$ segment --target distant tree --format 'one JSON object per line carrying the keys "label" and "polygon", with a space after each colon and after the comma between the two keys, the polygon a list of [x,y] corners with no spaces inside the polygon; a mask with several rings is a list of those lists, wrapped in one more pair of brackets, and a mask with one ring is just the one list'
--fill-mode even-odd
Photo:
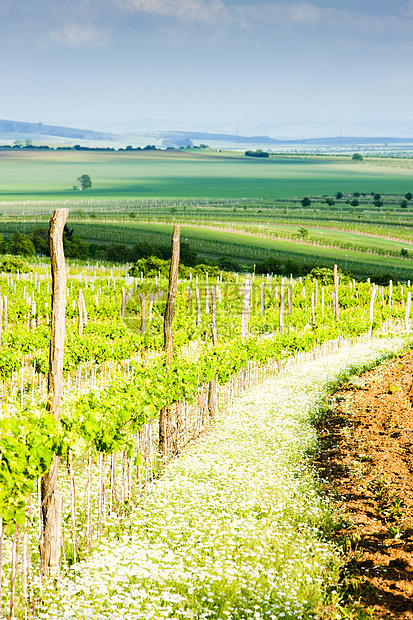
{"label": "distant tree", "polygon": [[218,260],[218,264],[221,269],[228,272],[240,272],[241,268],[239,263],[233,259],[229,257],[222,257]]}
{"label": "distant tree", "polygon": [[377,208],[381,208],[383,205],[383,201],[380,199],[375,199],[373,202],[374,206],[379,207]]}
{"label": "distant tree", "polygon": [[63,243],[65,256],[69,258],[75,258],[83,260],[87,259],[89,255],[89,245],[76,236],[74,229],[69,229],[66,223],[63,232]]}
{"label": "distant tree", "polygon": [[327,205],[331,206],[335,205],[335,201],[334,199],[330,197],[331,198],[326,198],[325,202],[326,202]]}
{"label": "distant tree", "polygon": [[350,204],[351,204],[352,208],[353,207],[359,206],[359,200],[355,198],[355,199],[352,200]]}
{"label": "distant tree", "polygon": [[413,196],[411,192],[409,192],[405,194],[405,199],[409,201],[412,200]]}
{"label": "distant tree", "polygon": [[357,198],[358,197],[360,196],[360,193],[356,191],[356,192],[353,193],[353,196]]}
{"label": "distant tree", "polygon": [[36,227],[31,234],[31,239],[34,246],[37,254],[43,254],[47,256],[50,256],[48,233],[48,228]]}
{"label": "distant tree", "polygon": [[29,236],[26,235],[20,232],[17,232],[13,234],[12,233],[9,250],[11,254],[16,255],[26,256],[26,257],[35,255],[35,248]]}
{"label": "distant tree", "polygon": [[257,149],[256,151],[248,150],[245,153],[245,155],[250,157],[265,158],[269,157],[269,153],[264,151],[261,149]]}
{"label": "distant tree", "polygon": [[374,201],[380,200],[381,199],[381,195],[378,193],[374,193],[373,198]]}
{"label": "distant tree", "polygon": [[355,161],[361,161],[363,160],[363,156],[362,155],[358,153],[354,153],[352,156],[352,160]]}
{"label": "distant tree", "polygon": [[92,187],[92,183],[91,178],[88,174],[83,174],[77,178],[77,186],[73,186],[79,190],[91,189],[90,188]]}
{"label": "distant tree", "polygon": [[130,258],[130,252],[125,244],[114,243],[109,245],[107,251],[108,260],[113,262],[124,263],[129,262]]}
{"label": "distant tree", "polygon": [[343,198],[343,194],[340,190],[339,192],[337,192],[335,196],[337,198],[335,199],[341,200],[339,199]]}
{"label": "distant tree", "polygon": [[406,208],[408,207],[408,201],[405,199],[403,199],[400,204],[400,207],[405,209]]}
{"label": "distant tree", "polygon": [[298,237],[302,239],[306,239],[308,237],[309,231],[304,227],[300,227],[298,230]]}
{"label": "distant tree", "polygon": [[307,207],[311,206],[311,201],[308,197],[304,197],[301,201],[301,203],[303,207]]}
{"label": "distant tree", "polygon": [[19,258],[12,256],[5,256],[0,263],[0,273],[16,273],[18,272],[23,273],[27,273],[31,271],[31,270],[27,264]]}
{"label": "distant tree", "polygon": [[400,251],[401,256],[404,258],[408,258],[408,256],[409,254],[407,249],[406,248],[402,248]]}

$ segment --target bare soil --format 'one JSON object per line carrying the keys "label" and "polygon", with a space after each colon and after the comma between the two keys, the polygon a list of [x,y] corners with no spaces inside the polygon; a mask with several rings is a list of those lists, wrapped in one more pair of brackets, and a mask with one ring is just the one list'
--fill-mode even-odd
{"label": "bare soil", "polygon": [[391,360],[351,381],[331,398],[331,410],[318,424],[320,448],[316,463],[326,491],[338,511],[338,527],[333,536],[334,540],[343,547],[344,560],[340,580],[343,604],[358,607],[358,617],[380,619],[413,618],[413,370],[413,351]]}

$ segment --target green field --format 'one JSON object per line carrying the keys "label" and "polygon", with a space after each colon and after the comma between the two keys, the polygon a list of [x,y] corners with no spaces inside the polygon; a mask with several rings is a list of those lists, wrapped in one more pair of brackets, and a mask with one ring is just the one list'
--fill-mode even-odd
{"label": "green field", "polygon": [[[301,197],[307,195],[333,194],[338,191],[353,192],[405,193],[413,188],[413,161],[369,159],[359,163],[348,157],[274,156],[267,159],[255,159],[234,153],[187,151],[153,151],[125,152],[0,150],[0,206],[2,201],[108,200],[141,198],[177,200],[181,199],[256,198],[264,199]],[[90,174],[93,184],[92,189],[84,192],[73,191],[73,184],[82,173]],[[9,211],[9,205],[3,205],[3,209]]]}
{"label": "green field", "polygon": [[[331,266],[335,263],[357,275],[391,274],[402,279],[413,279],[413,200],[400,208],[405,193],[413,190],[413,159],[366,158],[361,162],[353,162],[350,157],[276,155],[262,159],[247,157],[240,153],[209,151],[52,151],[0,150],[0,231],[7,240],[16,230],[29,234],[40,221],[45,226],[52,210],[64,206],[70,209],[69,223],[83,240],[91,244],[124,244],[130,247],[141,241],[169,246],[172,222],[182,222],[182,236],[198,254],[199,261],[216,261],[225,257],[248,269],[270,257],[284,262],[290,260],[305,264],[316,263]],[[75,191],[73,185],[80,174],[90,174],[93,184],[92,190]],[[326,198],[338,192],[345,194],[332,206],[326,204]],[[373,203],[372,191],[381,194],[383,204],[378,206]],[[308,230],[307,239],[297,240],[298,229],[304,227]],[[311,197],[311,207],[303,208],[300,201],[305,196]],[[362,194],[356,207],[351,206],[354,191]]]}

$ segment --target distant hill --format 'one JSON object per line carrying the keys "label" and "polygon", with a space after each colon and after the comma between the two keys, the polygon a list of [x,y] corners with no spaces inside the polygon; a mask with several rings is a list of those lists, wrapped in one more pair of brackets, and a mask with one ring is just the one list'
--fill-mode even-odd
{"label": "distant hill", "polygon": [[2,135],[17,134],[27,137],[33,135],[38,135],[58,137],[83,140],[110,140],[116,138],[114,134],[93,131],[89,130],[79,129],[49,125],[45,125],[41,122],[37,123],[29,123],[16,121],[0,120],[0,138]]}
{"label": "distant hill", "polygon": [[137,147],[152,144],[158,147],[167,147],[178,148],[204,143],[215,148],[224,148],[242,150],[251,148],[276,149],[289,149],[342,148],[372,147],[376,148],[396,146],[413,146],[413,138],[375,137],[345,137],[339,136],[302,139],[279,140],[268,136],[245,136],[223,133],[184,131],[145,131],[129,133],[113,133],[38,123],[30,123],[6,120],[0,120],[0,141],[11,143],[16,140],[24,140],[31,137],[39,144],[57,143],[62,142],[73,145],[77,142],[86,146],[93,146],[118,148],[130,145]]}

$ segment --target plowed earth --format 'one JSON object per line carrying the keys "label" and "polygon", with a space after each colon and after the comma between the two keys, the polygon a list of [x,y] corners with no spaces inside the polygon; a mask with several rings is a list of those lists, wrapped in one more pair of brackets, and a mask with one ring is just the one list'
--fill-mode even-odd
{"label": "plowed earth", "polygon": [[318,426],[320,449],[316,462],[326,492],[339,512],[339,526],[333,537],[344,549],[344,565],[341,572],[340,583],[344,595],[343,602],[360,608],[358,617],[380,619],[413,618],[413,351],[393,359],[349,382],[331,398],[331,409]]}

